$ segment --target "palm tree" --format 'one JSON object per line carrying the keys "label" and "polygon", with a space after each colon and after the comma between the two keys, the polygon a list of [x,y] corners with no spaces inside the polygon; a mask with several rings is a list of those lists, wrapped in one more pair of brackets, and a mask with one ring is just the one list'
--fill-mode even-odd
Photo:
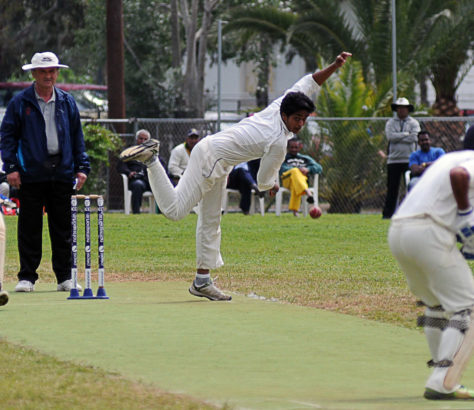
{"label": "palm tree", "polygon": [[435,29],[434,41],[429,44],[428,62],[431,74],[430,78],[436,92],[436,99],[432,108],[435,116],[454,116],[459,115],[456,99],[456,91],[467,73],[474,63],[474,55],[472,49],[474,34],[472,28],[474,24],[474,2],[461,0],[453,2],[453,7],[440,14]]}
{"label": "palm tree", "polygon": [[373,91],[372,87],[364,81],[361,63],[353,60],[352,64],[346,64],[334,75],[327,80],[323,85],[316,104],[318,116],[322,117],[318,122],[320,133],[319,138],[325,140],[326,147],[331,146],[330,154],[326,155],[322,152],[314,152],[310,153],[322,164],[324,170],[322,187],[320,197],[330,203],[329,213],[350,213],[359,212],[363,203],[369,200],[374,204],[382,197],[385,189],[383,174],[384,156],[379,154],[386,148],[382,122],[360,121],[356,123],[349,121],[336,121],[324,120],[324,117],[354,117],[373,116],[377,113],[377,109],[383,109],[382,100],[377,101],[377,96]]}
{"label": "palm tree", "polygon": [[[255,64],[255,72],[257,80],[256,95],[256,105],[262,108],[268,105],[268,90],[271,68],[274,64],[274,50],[277,44],[284,45],[286,41],[286,33],[296,18],[293,14],[283,11],[276,7],[254,7],[242,6],[230,10],[229,21],[225,26],[223,32],[227,35],[231,34],[231,41],[226,41],[227,49],[227,56],[230,57],[238,56],[238,61],[253,61]],[[229,46],[234,50],[229,52]]]}
{"label": "palm tree", "polygon": [[[294,0],[289,11],[268,7],[253,9],[234,10],[235,21],[231,23],[229,30],[238,26],[252,31],[253,35],[264,33],[276,41],[285,41],[289,46],[288,59],[297,54],[303,57],[309,70],[314,69],[318,56],[332,58],[342,49],[353,51],[354,58],[361,61],[365,80],[373,85],[379,97],[386,96],[386,114],[389,110],[392,69],[391,32],[391,0],[349,0],[338,2],[330,0]],[[472,43],[473,5],[471,0],[398,0],[396,13],[397,23],[397,42],[398,94],[413,98],[415,85],[418,80],[423,88],[426,77],[430,75],[437,94],[437,107],[447,100],[453,102],[456,89],[460,85],[459,70],[464,65],[467,70],[472,64],[468,51]]]}

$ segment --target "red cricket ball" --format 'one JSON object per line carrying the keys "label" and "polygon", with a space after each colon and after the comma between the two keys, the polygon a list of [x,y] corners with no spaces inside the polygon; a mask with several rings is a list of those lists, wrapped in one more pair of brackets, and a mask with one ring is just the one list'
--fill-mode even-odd
{"label": "red cricket ball", "polygon": [[322,210],[317,206],[315,206],[311,208],[309,212],[310,216],[314,219],[319,218],[322,214]]}

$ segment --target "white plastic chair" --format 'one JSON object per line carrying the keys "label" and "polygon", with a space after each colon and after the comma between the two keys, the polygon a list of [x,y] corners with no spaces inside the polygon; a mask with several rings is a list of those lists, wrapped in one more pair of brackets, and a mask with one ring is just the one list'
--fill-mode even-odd
{"label": "white plastic chair", "polygon": [[408,191],[408,187],[410,182],[411,176],[411,171],[409,170],[405,172],[404,176],[405,182],[405,187],[407,193]]}
{"label": "white plastic chair", "polygon": [[[276,216],[280,216],[282,208],[283,196],[284,193],[290,194],[289,190],[285,188],[280,186],[280,188],[275,197],[275,212]],[[312,195],[314,199],[314,204],[316,207],[319,203],[318,195],[319,193],[319,175],[315,174],[313,177],[313,185],[308,188]],[[304,195],[302,199],[303,215],[307,216],[309,212],[309,208],[308,203],[306,200],[306,195]]]}
{"label": "white plastic chair", "polygon": [[[258,197],[259,203],[260,212],[261,216],[264,216],[265,212],[264,198],[257,195],[254,190],[252,190],[250,207],[249,214],[254,214],[256,205],[255,204],[255,198]],[[226,188],[223,197],[222,203],[222,207],[223,213],[227,213],[228,211],[229,194],[235,194],[240,195],[240,192],[238,190]]]}
{"label": "white plastic chair", "polygon": [[[128,188],[128,178],[126,174],[121,174],[123,183],[124,199],[124,214],[129,215],[131,211],[131,200],[132,192]],[[156,208],[153,193],[150,191],[145,191],[143,194],[143,198],[148,198],[149,202],[149,213],[155,213]]]}

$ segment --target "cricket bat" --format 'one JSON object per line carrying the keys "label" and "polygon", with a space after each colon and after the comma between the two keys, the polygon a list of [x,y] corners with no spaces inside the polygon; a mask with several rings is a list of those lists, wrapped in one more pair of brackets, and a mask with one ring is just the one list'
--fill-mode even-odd
{"label": "cricket bat", "polygon": [[453,364],[448,370],[443,383],[446,389],[451,390],[458,384],[465,369],[466,368],[471,357],[474,349],[474,324],[473,320],[474,316],[474,312],[471,315],[471,324],[458,351],[453,360]]}

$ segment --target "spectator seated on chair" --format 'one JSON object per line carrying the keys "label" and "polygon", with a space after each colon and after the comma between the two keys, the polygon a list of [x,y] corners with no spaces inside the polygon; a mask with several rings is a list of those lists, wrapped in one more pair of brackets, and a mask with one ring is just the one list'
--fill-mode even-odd
{"label": "spectator seated on chair", "polygon": [[239,206],[243,213],[243,214],[248,215],[250,210],[252,190],[253,189],[255,193],[261,197],[263,197],[264,193],[259,191],[254,177],[251,172],[251,168],[246,161],[235,166],[229,175],[227,186],[228,189],[235,189],[239,191],[241,195],[240,203]]}
{"label": "spectator seated on chair", "polygon": [[[128,179],[128,187],[132,193],[131,201],[132,207],[132,212],[139,215],[142,202],[143,193],[147,191],[151,191],[151,188],[149,184],[146,166],[142,163],[137,161],[131,161],[127,162],[119,161],[117,165],[117,170],[119,173],[127,175]],[[136,132],[136,144],[140,144],[150,139],[150,133],[146,130],[142,129]]]}
{"label": "spectator seated on chair", "polygon": [[409,158],[409,167],[411,175],[407,189],[410,191],[417,182],[426,169],[438,158],[445,154],[445,151],[441,148],[431,147],[430,132],[423,130],[418,133],[418,144],[420,148],[419,150],[412,152]]}
{"label": "spectator seated on chair", "polygon": [[172,149],[169,160],[168,165],[168,173],[170,176],[172,183],[176,186],[184,172],[188,164],[189,159],[191,152],[194,147],[199,141],[200,136],[198,129],[193,128],[188,131],[185,141]]}
{"label": "spectator seated on chair", "polygon": [[299,139],[295,138],[288,141],[287,154],[283,163],[280,169],[280,175],[282,186],[290,191],[290,196],[289,209],[296,217],[301,204],[302,195],[307,195],[307,201],[314,204],[314,200],[308,186],[308,176],[322,173],[322,166],[309,156],[300,154],[303,144]]}

